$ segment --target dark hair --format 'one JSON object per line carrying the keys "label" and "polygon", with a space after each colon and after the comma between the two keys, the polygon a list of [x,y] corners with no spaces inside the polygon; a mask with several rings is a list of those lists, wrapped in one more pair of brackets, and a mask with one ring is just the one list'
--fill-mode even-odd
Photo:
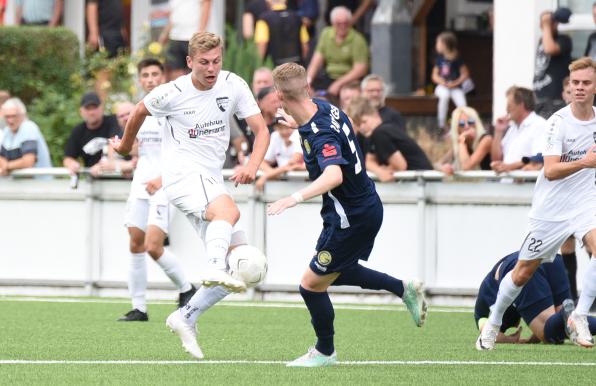
{"label": "dark hair", "polygon": [[162,72],[164,72],[164,66],[160,60],[155,58],[145,58],[138,63],[137,68],[137,69],[139,73],[145,68],[151,66],[155,66],[159,67]]}
{"label": "dark hair", "polygon": [[442,41],[445,46],[446,49],[450,52],[457,52],[457,38],[454,33],[449,31],[445,31],[445,32],[440,33],[437,38]]}
{"label": "dark hair", "polygon": [[516,104],[523,104],[527,111],[534,111],[536,104],[535,95],[533,91],[527,88],[515,86],[511,86],[507,91],[506,95],[512,95],[513,99]]}

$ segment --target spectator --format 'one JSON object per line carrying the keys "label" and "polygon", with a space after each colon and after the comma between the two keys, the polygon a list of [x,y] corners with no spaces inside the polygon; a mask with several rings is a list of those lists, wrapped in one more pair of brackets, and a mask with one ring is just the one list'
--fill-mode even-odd
{"label": "spectator", "polygon": [[[323,29],[314,54],[307,70],[307,76],[309,83],[316,89],[325,89],[331,96],[337,96],[342,86],[354,80],[359,80],[367,73],[369,57],[367,44],[363,36],[351,27],[352,13],[345,7],[336,7],[331,12],[331,18],[332,26]],[[326,70],[315,80],[324,64]]]}
{"label": "spectator", "polygon": [[[11,99],[11,95],[8,91],[4,90],[0,90],[0,106],[2,106],[10,97]],[[2,113],[0,109],[0,144],[2,140],[2,131],[3,129],[6,125],[6,121],[5,121]]]}
{"label": "spectator", "polygon": [[415,141],[410,138],[404,131],[398,129],[391,123],[384,123],[377,109],[365,97],[358,97],[352,101],[349,110],[349,115],[359,127],[359,131],[368,139],[368,152],[366,156],[366,168],[377,176],[381,182],[394,181],[393,173],[397,171],[412,170],[432,170],[432,165],[425,154]]}
{"label": "spectator", "polygon": [[108,138],[122,134],[118,126],[118,122],[115,116],[111,115],[104,115],[104,111],[98,95],[94,92],[88,92],[82,97],[80,105],[80,114],[83,118],[83,122],[74,127],[66,143],[65,148],[63,165],[73,174],[78,173],[80,168],[79,157],[83,160],[84,166],[91,168],[90,173],[95,176],[99,175],[101,171],[100,165],[98,163],[102,157],[108,155]]}
{"label": "spectator", "polygon": [[[565,77],[563,81],[563,91],[561,96],[565,106],[570,103],[571,103],[572,99],[572,93],[570,84],[569,79],[569,77]],[[563,107],[565,107],[564,106],[560,106]]]}
{"label": "spectator", "polygon": [[359,82],[355,80],[346,84],[340,89],[339,98],[340,109],[346,112],[352,100],[356,97],[360,96],[361,93],[360,84]]}
{"label": "spectator", "polygon": [[437,85],[435,89],[435,95],[439,98],[437,114],[438,124],[440,130],[446,130],[446,120],[449,101],[451,98],[457,107],[466,106],[466,99],[463,87],[465,81],[469,79],[469,72],[467,67],[460,58],[457,46],[457,38],[453,33],[447,31],[438,35],[435,48],[438,54],[432,72],[432,81]]}
{"label": "spectator", "polygon": [[305,63],[309,63],[313,53],[315,46],[316,41],[315,37],[316,33],[316,25],[319,15],[319,0],[298,0],[297,9],[298,14],[301,18],[303,24],[306,28],[309,36],[308,51],[305,59]]}
{"label": "spectator", "polygon": [[48,147],[38,126],[33,122],[27,118],[25,106],[19,98],[11,98],[2,104],[1,110],[7,125],[4,130],[4,134],[0,148],[0,175],[5,176],[15,169],[34,168],[52,167]]}
{"label": "spectator", "polygon": [[54,27],[60,25],[64,6],[64,0],[16,0],[16,6],[15,25],[36,25]]}
{"label": "spectator", "polygon": [[118,123],[119,129],[123,132],[127,122],[131,114],[135,107],[133,103],[129,101],[124,101],[116,104],[115,109],[115,113]]}
{"label": "spectator", "polygon": [[549,11],[541,13],[540,25],[542,36],[539,42],[537,50],[533,86],[537,99],[537,105],[536,110],[538,114],[547,119],[556,111],[555,103],[560,102],[562,90],[563,79],[569,75],[568,66],[571,62],[572,42],[569,36],[558,33],[558,23],[568,23],[571,12],[568,8],[558,8],[554,13]]}
{"label": "spectator", "polygon": [[332,24],[332,20],[331,13],[333,9],[339,6],[343,6],[350,10],[353,15],[352,21],[352,25],[355,29],[364,34],[368,33],[369,27],[367,24],[366,16],[369,11],[373,9],[374,4],[374,0],[327,0],[327,6],[325,12],[325,21],[328,25]]}
{"label": "spectator", "polygon": [[475,169],[490,170],[490,164],[491,162],[490,153],[492,142],[492,136],[486,132],[476,110],[470,107],[458,107],[453,112],[451,118],[451,127],[450,132],[452,147],[447,153],[439,162],[438,169],[449,175],[459,170],[471,170]]}
{"label": "spectator", "polygon": [[[585,51],[584,56],[589,56],[592,60],[596,60],[596,31],[591,34],[590,35],[588,39]],[[592,14],[595,25],[596,23],[596,2],[594,2],[592,8]]]}
{"label": "spectator", "polygon": [[195,32],[204,32],[202,31],[216,32],[215,19],[211,17],[212,7],[212,0],[169,0],[169,19],[168,23],[161,33],[159,38],[159,42],[168,46],[166,54],[166,79],[170,81],[191,72],[187,65],[188,45],[190,39]]}
{"label": "spectator", "polygon": [[255,186],[259,191],[263,191],[266,181],[279,178],[282,175],[289,171],[305,169],[300,141],[300,137],[298,131],[286,124],[286,120],[282,115],[278,114],[275,118],[273,125],[275,131],[271,135],[271,140],[262,164],[259,168],[264,172],[256,181]]}
{"label": "spectator", "polygon": [[270,56],[275,66],[290,62],[294,62],[304,64],[304,60],[308,52],[308,48],[309,36],[306,27],[302,24],[302,19],[296,11],[287,9],[286,0],[268,0],[270,9],[261,14],[255,28],[255,41],[260,58],[263,60],[268,56]]}
{"label": "spectator", "polygon": [[265,0],[252,0],[246,7],[242,17],[242,28],[243,36],[246,40],[250,40],[254,37],[255,27],[256,22],[260,19],[261,15],[265,12],[269,10],[269,3]]}
{"label": "spectator", "polygon": [[86,19],[88,32],[87,39],[88,46],[93,50],[104,49],[108,52],[109,57],[115,57],[119,51],[126,47],[125,38],[126,34],[123,28],[122,20],[123,9],[121,0],[86,0]]}
{"label": "spectator", "polygon": [[253,75],[252,85],[252,89],[253,95],[257,96],[260,90],[267,87],[273,87],[273,78],[271,69],[265,67],[261,67],[256,69]]}
{"label": "spectator", "polygon": [[499,173],[510,171],[523,168],[530,169],[540,169],[543,164],[526,167],[522,158],[533,156],[541,152],[540,146],[542,137],[545,133],[546,125],[545,119],[539,116],[534,112],[536,103],[534,93],[526,88],[514,86],[507,90],[507,111],[508,115],[498,118],[495,125],[495,131],[491,149],[491,168]]}
{"label": "spectator", "polygon": [[273,130],[273,126],[277,112],[278,108],[281,108],[281,103],[277,95],[274,91],[273,87],[268,87],[261,90],[260,91],[257,96],[257,102],[266,123],[271,133]]}
{"label": "spectator", "polygon": [[374,74],[369,74],[361,81],[361,88],[363,96],[368,99],[373,106],[378,109],[380,115],[384,123],[392,123],[401,130],[406,130],[404,118],[398,111],[385,105],[386,93],[386,87],[383,79],[380,75]]}

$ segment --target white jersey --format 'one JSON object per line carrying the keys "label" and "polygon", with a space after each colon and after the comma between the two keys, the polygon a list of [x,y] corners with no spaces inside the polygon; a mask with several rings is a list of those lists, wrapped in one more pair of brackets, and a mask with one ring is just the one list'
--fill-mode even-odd
{"label": "white jersey", "polygon": [[130,197],[141,199],[148,199],[151,197],[146,190],[146,185],[147,181],[161,176],[161,155],[163,120],[150,116],[145,119],[137,135],[138,147],[138,161],[131,186]]}
{"label": "white jersey", "polygon": [[246,82],[235,74],[227,71],[220,71],[217,81],[211,89],[204,91],[198,90],[191,81],[191,74],[180,77],[173,81],[159,86],[146,96],[143,101],[149,112],[155,117],[164,117],[163,145],[162,150],[162,180],[164,188],[177,182],[190,173],[206,173],[216,177],[220,176],[230,139],[230,120],[234,114],[240,118],[247,118],[261,112]]}
{"label": "white jersey", "polygon": [[[544,177],[544,169],[540,174],[535,186],[530,218],[541,220],[554,221],[566,220],[575,216],[582,211],[590,211],[596,208],[596,180],[595,169],[590,168],[581,170],[563,179],[550,181]],[[596,144],[596,118],[588,121],[580,121],[573,116],[570,105],[553,114],[547,122],[547,129],[543,151],[543,156],[561,156],[561,162],[571,162],[583,158],[590,148]]]}
{"label": "white jersey", "polygon": [[270,139],[270,143],[266,153],[264,159],[270,163],[276,163],[278,168],[284,166],[293,158],[295,153],[298,153],[302,154],[302,152],[298,130],[294,130],[290,137],[290,144],[286,146],[285,140],[281,137],[277,131],[272,133]]}

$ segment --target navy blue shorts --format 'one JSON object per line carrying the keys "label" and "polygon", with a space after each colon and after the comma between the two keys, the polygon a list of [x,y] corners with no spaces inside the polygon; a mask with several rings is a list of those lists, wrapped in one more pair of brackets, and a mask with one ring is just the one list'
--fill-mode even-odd
{"label": "navy blue shorts", "polygon": [[335,272],[341,272],[357,264],[359,260],[367,260],[373,248],[374,244],[375,238],[381,226],[383,218],[383,206],[379,201],[362,215],[349,218],[350,226],[342,230],[339,225],[325,223],[316,246],[316,252],[309,265],[312,271],[319,275],[323,275]]}
{"label": "navy blue shorts", "polygon": [[516,299],[513,304],[528,326],[531,321],[543,311],[551,306],[558,306],[562,303],[564,299],[571,297],[568,280],[565,268],[561,258],[558,255],[552,263],[545,263],[541,265]]}

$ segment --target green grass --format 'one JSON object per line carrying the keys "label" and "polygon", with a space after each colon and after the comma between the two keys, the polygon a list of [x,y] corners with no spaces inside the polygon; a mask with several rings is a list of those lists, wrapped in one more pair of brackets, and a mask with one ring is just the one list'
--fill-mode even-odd
{"label": "green grass", "polygon": [[[345,365],[321,369],[289,369],[280,364],[193,364],[0,364],[0,384],[134,384],[139,385],[218,384],[343,384],[505,384],[594,384],[595,366],[557,366],[456,364],[394,365]],[[191,360],[181,347],[178,338],[165,328],[164,321],[174,305],[152,304],[149,309],[150,321],[146,323],[118,323],[114,320],[128,310],[128,304],[32,302],[0,299],[0,360]],[[370,310],[336,310],[336,346],[339,361],[479,361],[596,363],[596,352],[566,344],[562,346],[532,345],[501,345],[493,352],[479,353],[473,348],[477,334],[471,313],[432,313],[424,328],[416,328],[407,313],[396,307],[394,311]],[[227,305],[214,307],[200,319],[200,344],[208,360],[289,361],[302,354],[315,341],[308,313],[304,308],[270,308]]]}

